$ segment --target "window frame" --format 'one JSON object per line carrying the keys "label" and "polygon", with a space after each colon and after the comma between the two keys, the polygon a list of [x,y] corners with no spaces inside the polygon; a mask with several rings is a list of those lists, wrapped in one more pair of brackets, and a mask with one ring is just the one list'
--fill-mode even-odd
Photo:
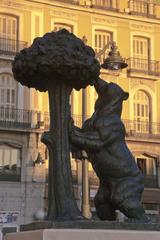
{"label": "window frame", "polygon": [[[0,152],[2,152],[2,157],[3,165],[1,166],[0,181],[4,181],[19,182],[21,181],[22,171],[22,151],[21,147],[17,146],[13,144],[5,143],[1,142],[0,145]],[[17,150],[17,159],[16,164],[13,164],[11,165],[13,159],[12,158],[13,156],[12,151],[14,151]],[[9,164],[7,165],[4,164],[5,152],[9,151]],[[19,169],[17,169],[17,172],[13,172],[16,171],[16,169],[13,165],[16,165],[19,164]],[[19,160],[19,163],[18,162]]]}
{"label": "window frame", "polygon": [[[96,28],[94,30],[94,48],[93,46],[95,53],[98,53],[99,51],[103,49],[103,48],[109,41],[113,41],[114,33],[114,32],[109,30]],[[102,56],[101,55],[98,59],[102,65],[104,59],[107,57],[108,53],[108,49],[107,49]],[[98,43],[101,41],[99,41],[100,39],[97,41],[96,39],[99,37],[96,37],[96,35],[101,36],[101,39],[103,39],[101,43],[101,46],[98,46]],[[108,39],[104,45],[105,39],[103,38],[106,38],[104,37],[108,38]],[[101,34],[96,34],[98,32],[103,34],[99,35]],[[105,35],[106,32],[106,37]]]}
{"label": "window frame", "polygon": [[[133,97],[133,118],[134,125],[133,127],[136,132],[143,133],[151,133],[152,131],[151,127],[152,119],[151,108],[152,110],[152,101],[151,97],[145,90],[141,89],[138,89],[134,92]],[[146,116],[145,114],[148,110],[148,114]],[[148,106],[148,109],[146,109],[146,106]],[[146,100],[142,98],[145,98],[146,96]],[[141,96],[141,99],[138,98],[140,98]],[[147,101],[148,99],[148,103]]]}
{"label": "window frame", "polygon": [[[0,50],[5,53],[6,52],[11,53],[9,54],[17,52],[19,49],[19,41],[18,43],[19,37],[19,17],[16,15],[4,13],[0,13],[0,46]],[[5,27],[6,29],[4,34],[3,32],[2,34],[1,29],[3,30],[3,23],[2,23],[5,18],[6,25]],[[11,35],[8,31],[9,29],[9,21],[11,26],[12,24],[12,28],[10,25],[10,29]],[[16,34],[12,34],[13,32],[13,28],[15,28],[15,33]],[[13,21],[15,21],[15,27],[13,25]],[[7,29],[8,27],[8,30]]]}

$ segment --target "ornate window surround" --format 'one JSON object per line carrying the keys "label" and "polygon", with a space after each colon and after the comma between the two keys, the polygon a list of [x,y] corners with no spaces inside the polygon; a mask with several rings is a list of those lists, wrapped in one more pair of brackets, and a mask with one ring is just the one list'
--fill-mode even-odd
{"label": "ornate window surround", "polygon": [[148,86],[146,85],[140,84],[138,85],[131,89],[130,89],[129,93],[130,92],[129,100],[130,108],[130,118],[128,119],[133,120],[134,120],[134,111],[133,107],[134,101],[134,96],[136,92],[136,91],[141,90],[147,93],[147,94],[150,98],[151,104],[151,110],[152,122],[157,122],[157,114],[155,110],[154,112],[152,106],[154,106],[154,108],[157,108],[156,99],[156,95],[152,89]]}

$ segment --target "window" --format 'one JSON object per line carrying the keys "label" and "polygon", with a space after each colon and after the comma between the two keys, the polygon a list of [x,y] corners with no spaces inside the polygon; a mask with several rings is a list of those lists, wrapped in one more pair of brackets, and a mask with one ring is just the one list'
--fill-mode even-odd
{"label": "window", "polygon": [[[104,48],[104,47],[107,43],[113,39],[113,33],[111,32],[100,30],[95,30],[95,37],[94,48],[96,53],[97,53]],[[106,58],[107,54],[105,51],[104,54],[102,54],[99,58],[100,63],[103,63],[103,60]]]}
{"label": "window", "polygon": [[70,32],[73,33],[73,26],[68,24],[60,23],[54,23],[54,31],[57,31],[64,28]]}
{"label": "window", "polygon": [[12,108],[16,107],[17,89],[17,83],[13,78],[11,75],[7,74],[1,74],[0,77],[0,107],[3,107]]}
{"label": "window", "polygon": [[143,174],[144,175],[148,174],[147,173],[146,164],[146,159],[142,158],[137,158],[137,164],[139,168]]}
{"label": "window", "polygon": [[11,75],[7,74],[1,74],[0,77],[0,120],[10,120],[14,119],[14,113],[13,109],[16,107],[17,101],[17,83],[13,78]]}
{"label": "window", "polygon": [[139,168],[142,172],[144,176],[144,183],[145,187],[156,187],[158,186],[157,177],[157,166],[156,168],[157,164],[156,161],[157,161],[156,159],[150,156],[148,157],[146,157],[143,155],[136,157],[137,164]]}
{"label": "window", "polygon": [[143,71],[148,71],[149,66],[150,54],[149,56],[150,41],[149,39],[144,37],[138,36],[134,36],[133,39],[133,54],[132,68],[137,69]]}
{"label": "window", "polygon": [[18,32],[18,18],[13,16],[5,15],[0,14],[0,50],[10,52],[16,52],[17,48]]}
{"label": "window", "polygon": [[149,97],[148,96],[144,91],[140,90],[139,90],[135,93],[134,98],[134,127],[137,133],[138,132],[143,133],[147,133],[151,130],[149,128],[150,118],[150,110],[151,106]]}
{"label": "window", "polygon": [[116,0],[95,0],[93,4],[93,8],[95,5],[95,7],[100,8],[104,8],[110,10],[115,10],[113,11],[118,10],[118,1]]}
{"label": "window", "polygon": [[130,0],[129,2],[129,6],[131,13],[138,15],[140,15],[150,17],[155,17],[155,5],[152,1],[138,0]]}
{"label": "window", "polygon": [[0,145],[0,180],[3,181],[20,181],[21,171],[20,154],[20,150],[16,148],[13,148],[7,145]]}

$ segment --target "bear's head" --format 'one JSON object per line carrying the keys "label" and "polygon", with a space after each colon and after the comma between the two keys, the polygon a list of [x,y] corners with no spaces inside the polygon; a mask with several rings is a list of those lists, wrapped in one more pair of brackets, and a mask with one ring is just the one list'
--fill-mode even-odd
{"label": "bear's head", "polygon": [[99,79],[94,85],[97,93],[98,93],[98,98],[95,104],[95,110],[98,111],[104,111],[108,113],[117,113],[120,117],[122,109],[122,105],[123,101],[128,99],[129,95],[129,93],[124,91],[120,86],[114,83],[108,83],[103,80]]}

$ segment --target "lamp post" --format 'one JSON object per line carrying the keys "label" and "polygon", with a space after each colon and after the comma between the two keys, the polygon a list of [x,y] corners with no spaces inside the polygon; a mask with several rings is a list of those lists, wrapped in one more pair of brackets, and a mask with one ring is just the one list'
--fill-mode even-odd
{"label": "lamp post", "polygon": [[[88,167],[88,163],[87,156],[85,151],[82,152],[83,157],[82,166],[82,214],[85,218],[90,219],[91,217],[90,205],[89,200],[90,199],[89,194],[89,182]],[[86,115],[87,109],[86,110],[87,104],[87,100],[86,89],[82,89],[82,124],[84,123],[86,119]],[[85,44],[87,44],[87,39],[84,35],[82,39]]]}
{"label": "lamp post", "polygon": [[[116,44],[114,41],[110,41],[104,46],[105,47],[94,56],[97,58],[101,56],[101,55],[105,53],[106,49],[107,50],[110,46],[111,48],[106,59],[104,59],[104,63],[100,66],[103,68],[109,70],[109,72],[110,74],[119,75],[119,71],[122,69],[127,67],[128,65],[125,61],[121,56],[119,50],[118,52]],[[85,151],[82,152],[83,157],[82,166],[82,212],[83,216],[87,218],[91,218],[90,204],[89,201],[89,187],[88,168],[88,162],[87,157]],[[83,124],[86,119],[86,105],[87,107],[86,89],[82,89],[82,122]],[[87,44],[87,39],[84,35],[82,39],[85,44]]]}

